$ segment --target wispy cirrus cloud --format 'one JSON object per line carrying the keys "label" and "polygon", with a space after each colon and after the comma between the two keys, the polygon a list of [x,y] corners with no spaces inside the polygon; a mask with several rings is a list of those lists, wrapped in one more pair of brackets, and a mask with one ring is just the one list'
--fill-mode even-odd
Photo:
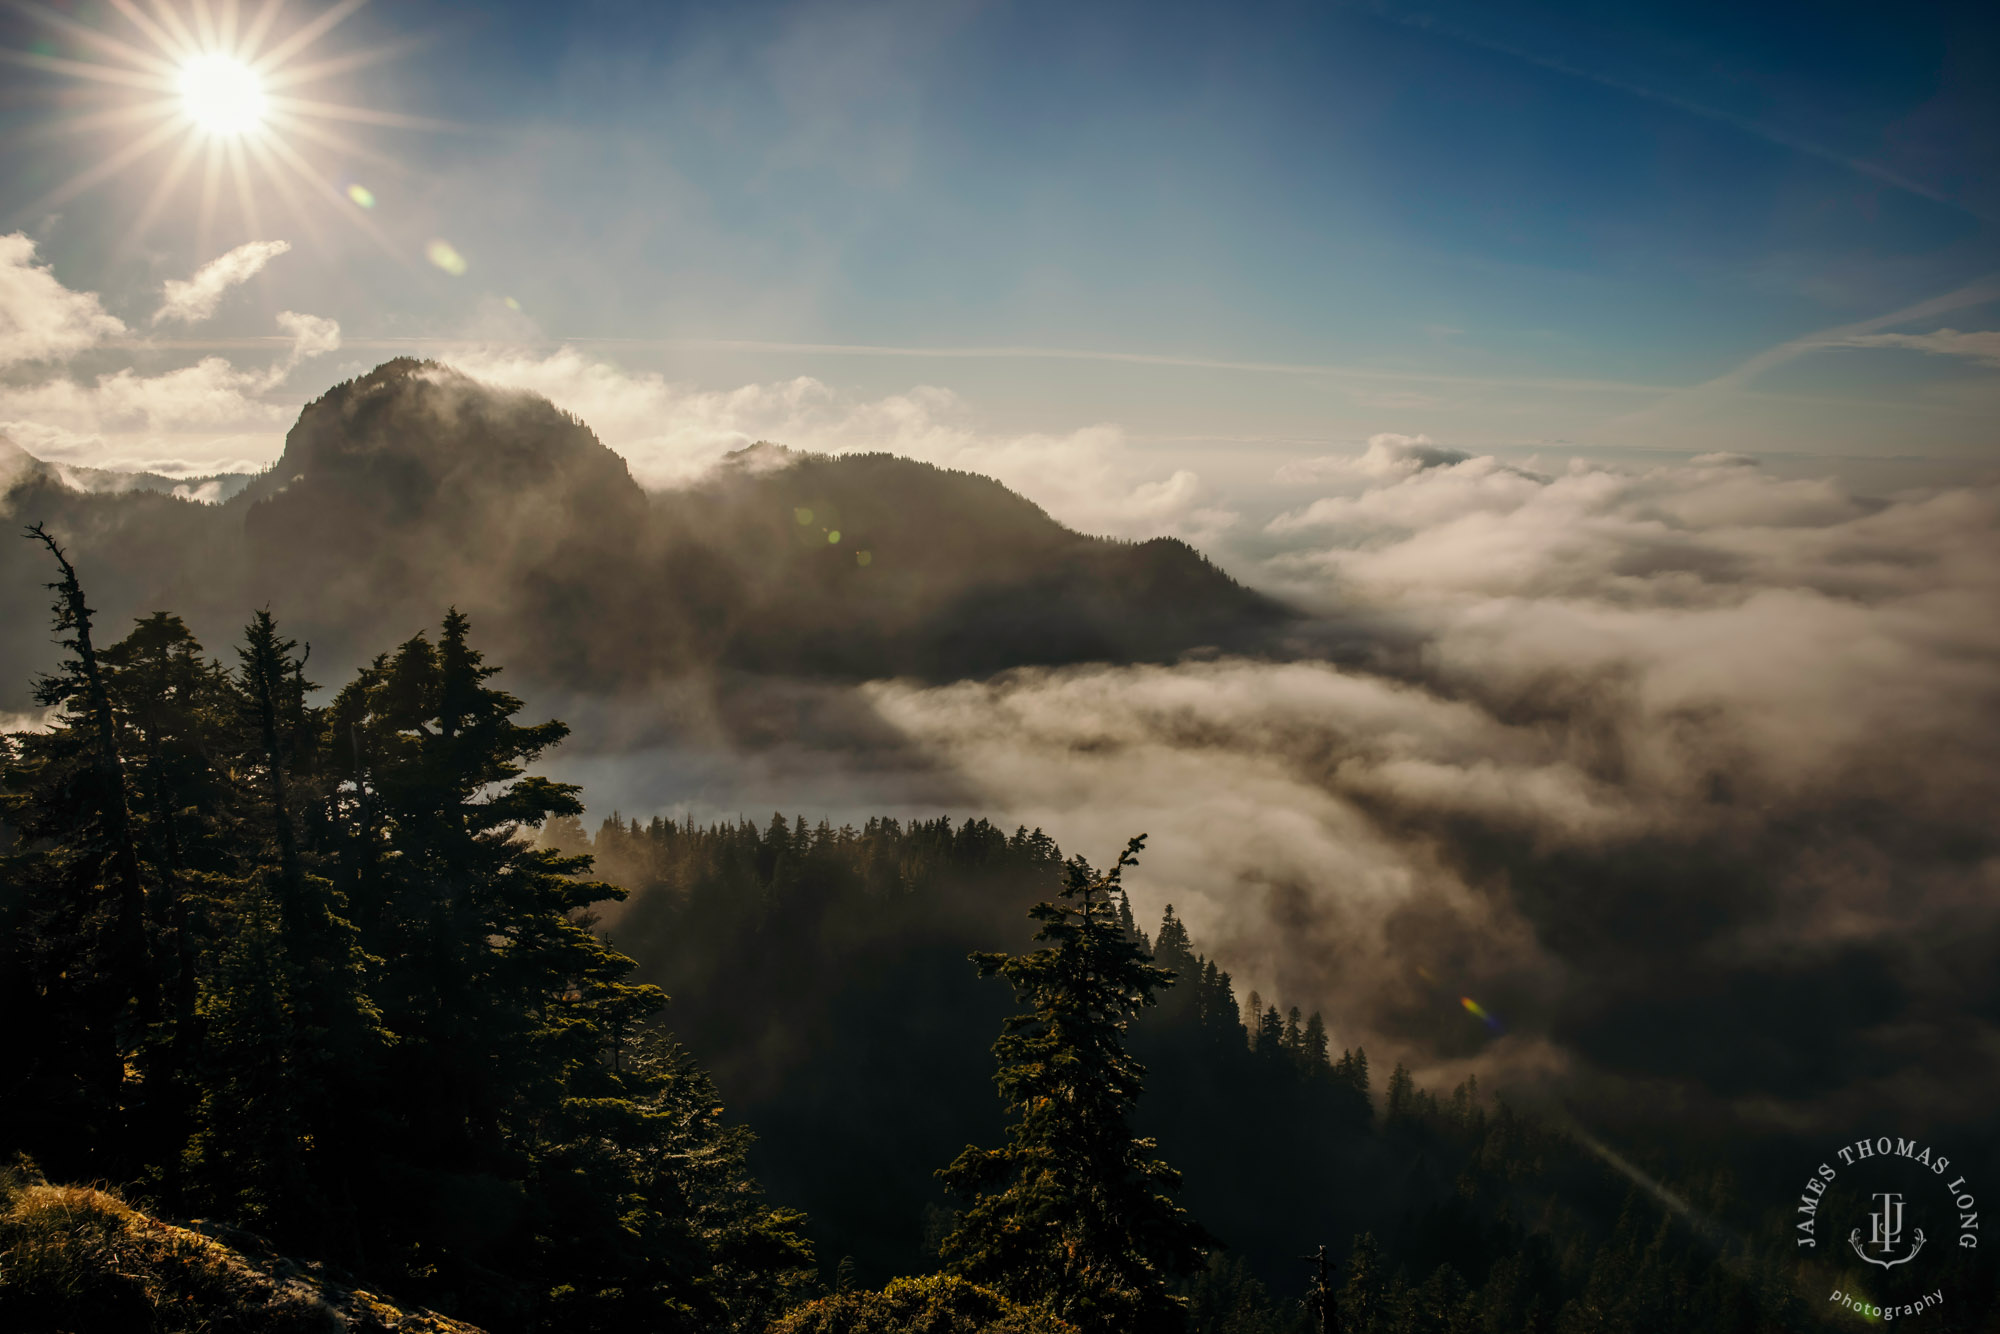
{"label": "wispy cirrus cloud", "polygon": [[291,249],[290,243],[282,240],[248,242],[203,265],[187,280],[168,279],[164,285],[164,302],[150,319],[154,325],[170,322],[195,323],[212,317],[226,294],[262,271],[271,260]]}
{"label": "wispy cirrus cloud", "polygon": [[1911,350],[1933,355],[1957,357],[2000,367],[2000,331],[1974,331],[1962,332],[1949,328],[1942,328],[1927,334],[1887,333],[1856,335],[1829,342],[1827,346],[1894,348]]}

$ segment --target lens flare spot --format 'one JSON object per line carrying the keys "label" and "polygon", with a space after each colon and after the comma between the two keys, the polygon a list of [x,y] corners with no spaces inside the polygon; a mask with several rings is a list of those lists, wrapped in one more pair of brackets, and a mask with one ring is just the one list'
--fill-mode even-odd
{"label": "lens flare spot", "polygon": [[441,239],[433,239],[426,247],[426,257],[436,267],[453,276],[461,276],[467,272],[469,265],[463,255],[448,242]]}
{"label": "lens flare spot", "polygon": [[799,507],[794,509],[794,518],[796,523],[801,526],[806,526],[811,524],[813,517],[813,511],[809,508]]}
{"label": "lens flare spot", "polygon": [[860,550],[855,553],[857,566],[866,567],[872,563],[872,552],[867,550]]}
{"label": "lens flare spot", "polygon": [[1483,1023],[1490,1029],[1497,1032],[1501,1029],[1500,1021],[1486,1010],[1481,1004],[1468,996],[1462,996],[1459,1001],[1465,1010]]}
{"label": "lens flare spot", "polygon": [[348,186],[345,192],[348,198],[355,204],[364,209],[372,209],[376,202],[375,196],[365,186],[355,183]]}
{"label": "lens flare spot", "polygon": [[517,299],[511,296],[507,296],[502,299],[509,310],[519,312],[523,309]]}
{"label": "lens flare spot", "polygon": [[268,103],[260,78],[249,66],[231,56],[213,52],[194,56],[181,67],[177,85],[188,117],[204,132],[220,136],[236,136],[258,129],[263,121]]}
{"label": "lens flare spot", "polygon": [[836,529],[829,532],[827,536],[827,540],[829,544],[838,544],[841,539],[841,535],[840,531]]}

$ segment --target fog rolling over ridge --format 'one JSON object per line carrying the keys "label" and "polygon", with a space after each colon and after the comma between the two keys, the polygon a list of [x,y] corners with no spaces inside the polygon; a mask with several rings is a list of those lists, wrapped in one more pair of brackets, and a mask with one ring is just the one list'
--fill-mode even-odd
{"label": "fog rolling over ridge", "polygon": [[[1153,837],[1133,898],[1143,919],[1170,901],[1246,989],[1326,1013],[1335,1043],[1409,1061],[1427,1082],[1467,1072],[1607,1117],[1676,1117],[1698,1110],[1755,1131],[1985,1125],[2000,1094],[2000,855],[1992,818],[2000,771],[2000,494],[1993,485],[1864,498],[1831,481],[1777,479],[1733,456],[1635,471],[1580,464],[1538,472],[1397,435],[1290,471],[1298,502],[1254,533],[1217,540],[1218,567],[1179,541],[1117,543],[1076,535],[994,481],[880,455],[812,456],[759,446],[679,486],[647,492],[587,426],[534,396],[397,361],[307,407],[278,465],[225,505],[201,508],[160,494],[85,495],[39,474],[17,479],[5,505],[16,523],[45,519],[70,544],[106,629],[161,606],[183,611],[213,649],[265,603],[314,651],[312,675],[337,686],[356,656],[413,634],[456,602],[508,686],[579,729],[550,769],[585,783],[593,813],[960,812],[1046,829],[1067,849],[1100,858],[1142,829]],[[0,549],[10,709],[52,652],[40,631],[46,573],[27,542]],[[1468,1016],[1463,996],[1497,1016],[1497,1030]]]}

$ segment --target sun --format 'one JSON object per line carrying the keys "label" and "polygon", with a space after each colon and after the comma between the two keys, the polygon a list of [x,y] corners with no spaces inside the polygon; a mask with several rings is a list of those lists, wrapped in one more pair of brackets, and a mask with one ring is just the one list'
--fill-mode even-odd
{"label": "sun", "polygon": [[132,212],[122,248],[132,249],[177,200],[193,196],[200,245],[227,240],[213,233],[241,227],[250,240],[262,235],[271,209],[286,210],[298,228],[317,239],[327,218],[340,217],[400,259],[408,260],[368,214],[380,192],[354,178],[357,171],[392,177],[405,169],[349,132],[361,127],[459,131],[463,127],[334,100],[326,93],[347,75],[411,48],[407,39],[369,49],[323,52],[327,36],[366,2],[358,0],[287,6],[286,0],[187,0],[185,12],[175,0],[110,0],[99,22],[87,22],[36,4],[18,4],[50,31],[29,50],[0,49],[0,61],[49,75],[44,91],[58,109],[40,134],[95,138],[105,145],[99,154],[72,153],[80,167],[53,188],[0,218],[0,232],[37,218],[146,161],[160,163],[153,187]]}
{"label": "sun", "polygon": [[211,52],[195,56],[181,66],[177,83],[185,112],[199,130],[210,135],[233,136],[261,130],[269,103],[260,76],[249,65],[226,54]]}

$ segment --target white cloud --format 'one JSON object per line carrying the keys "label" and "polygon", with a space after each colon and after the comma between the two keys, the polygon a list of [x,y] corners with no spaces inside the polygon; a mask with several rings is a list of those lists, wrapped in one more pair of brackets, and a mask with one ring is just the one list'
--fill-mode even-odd
{"label": "white cloud", "polygon": [[228,291],[255,276],[273,259],[291,249],[288,241],[248,241],[204,265],[188,281],[168,279],[164,286],[164,302],[151,318],[154,325],[168,321],[194,323],[211,318]]}
{"label": "white cloud", "polygon": [[1471,456],[1464,452],[1436,445],[1428,436],[1381,433],[1370,437],[1365,451],[1360,456],[1340,455],[1322,456],[1286,464],[1277,471],[1277,479],[1282,482],[1300,483],[1351,478],[1384,478],[1410,475],[1428,467],[1446,466],[1464,461]]}
{"label": "white cloud", "polygon": [[1851,336],[1828,342],[1825,346],[1899,348],[1923,352],[1928,354],[1960,357],[2000,367],[2000,331],[1983,331],[1961,332],[1946,327],[1927,334],[1882,333]]}
{"label": "white cloud", "polygon": [[[276,320],[292,341],[283,358],[263,368],[246,368],[217,355],[149,376],[127,366],[84,383],[61,373],[60,364],[109,337],[125,332],[125,325],[104,311],[96,295],[68,290],[45,268],[35,267],[33,241],[16,234],[0,238],[0,365],[37,360],[59,364],[46,378],[0,385],[0,429],[20,447],[49,462],[174,474],[254,470],[275,456],[300,403],[277,392],[300,364],[341,347],[341,327],[332,319],[286,310]],[[204,266],[187,282],[168,282],[166,303],[153,321],[205,319],[224,294],[290,247],[283,241],[247,243]]]}
{"label": "white cloud", "polygon": [[22,362],[62,360],[124,330],[122,321],[104,311],[96,294],[72,291],[62,285],[48,268],[34,265],[35,242],[21,233],[0,236],[0,367]]}
{"label": "white cloud", "polygon": [[341,345],[341,331],[338,322],[330,318],[284,310],[277,317],[277,322],[284,331],[292,335],[294,343],[289,355],[289,365],[294,366],[307,359],[337,350]]}
{"label": "white cloud", "polygon": [[[1338,584],[1343,596],[1444,598],[1570,596],[1649,606],[1736,605],[1757,589],[1805,581],[1834,594],[1880,572],[1861,537],[1875,509],[1827,479],[1774,478],[1735,456],[1707,454],[1687,465],[1632,471],[1574,462],[1558,476],[1540,476],[1484,455],[1422,468],[1319,499],[1273,519],[1266,530],[1291,546],[1270,568],[1278,582],[1307,597]],[[1825,562],[1823,548],[1852,542],[1856,560]]]}
{"label": "white cloud", "polygon": [[293,339],[285,357],[264,368],[243,368],[218,355],[151,376],[128,367],[100,375],[88,384],[60,377],[31,384],[0,387],[0,429],[37,458],[84,465],[175,474],[254,470],[266,466],[281,444],[284,429],[298,413],[297,401],[272,395],[304,361],[340,347],[340,326],[332,319],[286,311],[276,321]]}

